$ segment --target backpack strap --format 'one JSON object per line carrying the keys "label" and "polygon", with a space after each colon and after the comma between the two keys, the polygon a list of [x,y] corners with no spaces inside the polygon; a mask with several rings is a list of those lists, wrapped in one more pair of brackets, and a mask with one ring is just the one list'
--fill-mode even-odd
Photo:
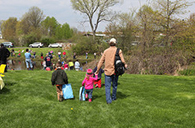
{"label": "backpack strap", "polygon": [[120,48],[117,48],[117,50],[115,56],[119,56],[119,52]]}

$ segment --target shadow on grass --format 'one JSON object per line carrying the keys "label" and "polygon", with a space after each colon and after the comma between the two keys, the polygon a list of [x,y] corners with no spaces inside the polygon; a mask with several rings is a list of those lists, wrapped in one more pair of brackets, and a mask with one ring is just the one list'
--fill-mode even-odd
{"label": "shadow on grass", "polygon": [[1,90],[0,89],[0,94],[10,93],[9,92],[11,91],[5,87]]}
{"label": "shadow on grass", "polygon": [[118,91],[117,94],[117,98],[120,99],[124,99],[130,96],[131,95],[127,95],[123,93]]}
{"label": "shadow on grass", "polygon": [[5,86],[1,91],[0,89],[0,94],[3,94],[11,92],[9,91],[11,90],[5,87],[8,86],[12,86],[17,83],[13,82],[5,82]]}
{"label": "shadow on grass", "polygon": [[17,83],[15,82],[5,82],[5,86],[12,86]]}
{"label": "shadow on grass", "polygon": [[93,95],[93,100],[95,100],[103,96],[101,95]]}

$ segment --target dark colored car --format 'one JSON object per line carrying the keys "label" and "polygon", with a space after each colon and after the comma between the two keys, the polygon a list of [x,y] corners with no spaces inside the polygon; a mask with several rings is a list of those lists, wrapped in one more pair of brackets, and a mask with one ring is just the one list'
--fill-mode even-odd
{"label": "dark colored car", "polygon": [[5,47],[10,47],[8,48],[14,47],[14,44],[11,42],[3,42],[2,45],[3,43]]}

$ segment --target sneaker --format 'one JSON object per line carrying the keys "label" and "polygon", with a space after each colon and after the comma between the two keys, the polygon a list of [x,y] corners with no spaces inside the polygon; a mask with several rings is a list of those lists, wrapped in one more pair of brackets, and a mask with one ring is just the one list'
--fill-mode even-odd
{"label": "sneaker", "polygon": [[92,102],[92,99],[89,99],[89,102]]}
{"label": "sneaker", "polygon": [[88,98],[88,94],[86,92],[85,98],[87,99]]}

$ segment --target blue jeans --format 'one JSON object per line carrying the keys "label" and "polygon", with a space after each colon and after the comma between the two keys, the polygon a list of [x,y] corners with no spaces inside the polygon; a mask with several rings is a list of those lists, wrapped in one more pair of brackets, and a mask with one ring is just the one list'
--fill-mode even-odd
{"label": "blue jeans", "polygon": [[32,59],[26,59],[26,67],[29,68],[29,64],[32,69],[33,67],[31,60]]}
{"label": "blue jeans", "polygon": [[[118,83],[117,84],[118,80],[118,76],[114,75],[109,76],[105,75],[105,87],[106,99],[107,103],[111,103],[113,101],[111,100],[116,100],[117,87]],[[110,94],[111,89],[110,91],[111,87],[111,83],[112,82],[113,91],[112,94],[112,98]]]}
{"label": "blue jeans", "polygon": [[86,89],[86,93],[88,94],[88,98],[91,99],[92,99],[92,97],[93,89]]}

